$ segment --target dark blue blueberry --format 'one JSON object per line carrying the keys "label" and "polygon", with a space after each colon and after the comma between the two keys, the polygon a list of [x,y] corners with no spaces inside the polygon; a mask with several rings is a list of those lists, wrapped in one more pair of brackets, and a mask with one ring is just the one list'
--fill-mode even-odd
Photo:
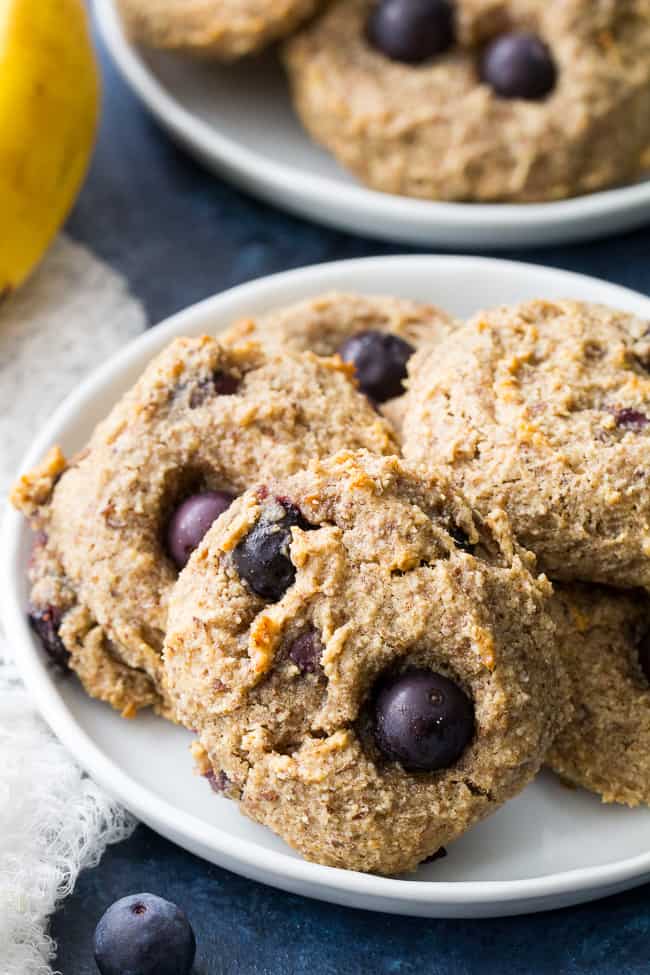
{"label": "dark blue blueberry", "polygon": [[226,491],[207,491],[189,497],[181,503],[170,519],[167,530],[167,550],[179,569],[185,566],[191,554],[200,543],[206,533],[216,519],[227,510],[235,496]]}
{"label": "dark blue blueberry", "polygon": [[64,671],[68,669],[70,655],[59,634],[62,617],[61,611],[53,606],[48,606],[42,609],[31,606],[28,615],[28,619],[31,626],[38,636],[44,649],[53,665]]}
{"label": "dark blue blueberry", "polygon": [[645,428],[650,421],[644,413],[631,408],[625,408],[620,410],[616,411],[614,415],[617,427],[638,432]]}
{"label": "dark blue blueberry", "polygon": [[638,657],[641,668],[648,682],[650,683],[650,631],[643,638],[638,648]]}
{"label": "dark blue blueberry", "polygon": [[456,683],[441,675],[424,669],[411,668],[381,686],[375,700],[375,740],[380,750],[389,758],[400,762],[407,771],[433,771],[450,767],[458,760],[474,735],[474,710],[472,702]]}
{"label": "dark blue blueberry", "polygon": [[320,660],[323,648],[317,629],[309,628],[299,635],[289,646],[288,656],[303,674],[316,673],[320,666]]}
{"label": "dark blue blueberry", "polygon": [[94,957],[101,975],[189,975],[194,961],[196,946],[194,934],[186,915],[178,906],[153,894],[143,893],[128,896],[116,901],[103,915],[96,928],[94,938]]}
{"label": "dark blue blueberry", "polygon": [[555,86],[557,78],[557,71],[551,52],[545,43],[535,34],[524,32],[514,32],[497,37],[484,51],[481,63],[481,79],[491,87],[500,98],[538,100],[547,96]]}
{"label": "dark blue blueberry", "polygon": [[389,58],[408,63],[418,63],[444,53],[454,44],[455,34],[453,4],[448,0],[380,0],[371,13],[367,26],[367,36],[371,45]]}
{"label": "dark blue blueberry", "polygon": [[407,364],[414,351],[413,347],[403,339],[395,335],[374,330],[368,330],[356,334],[343,343],[338,352],[342,359],[354,365],[360,388],[369,398],[378,403],[384,402],[403,393],[404,389],[403,382],[407,374]]}
{"label": "dark blue blueberry", "polygon": [[284,514],[274,518],[262,517],[243,540],[238,544],[233,553],[233,561],[239,575],[257,595],[270,602],[279,601],[295,579],[295,568],[290,559],[291,528],[295,526],[307,530],[311,527],[302,516],[298,509],[283,500],[280,506]]}

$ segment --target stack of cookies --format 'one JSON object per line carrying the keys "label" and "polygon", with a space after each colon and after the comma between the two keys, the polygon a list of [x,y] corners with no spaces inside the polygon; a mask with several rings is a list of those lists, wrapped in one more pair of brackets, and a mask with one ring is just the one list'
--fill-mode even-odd
{"label": "stack of cookies", "polygon": [[488,201],[550,201],[586,193],[645,176],[650,166],[650,4],[645,0],[436,0],[119,0],[128,27],[137,42],[227,61],[254,53],[278,38],[285,38],[282,54],[296,111],[309,134],[366,184],[379,191],[425,199]]}
{"label": "stack of cookies", "polygon": [[647,589],[650,585],[650,504],[644,460],[650,427],[650,325],[626,314],[587,304],[542,301],[485,312],[463,325],[434,307],[401,299],[331,294],[234,324],[223,337],[179,338],[160,354],[96,430],[85,448],[69,460],[56,448],[16,486],[12,499],[34,525],[30,619],[52,661],[76,674],[86,691],[131,717],[146,706],[192,730],[194,763],[209,785],[316,863],[383,874],[410,872],[523,789],[545,762],[566,779],[617,803],[650,802],[644,731],[650,730],[650,648]]}

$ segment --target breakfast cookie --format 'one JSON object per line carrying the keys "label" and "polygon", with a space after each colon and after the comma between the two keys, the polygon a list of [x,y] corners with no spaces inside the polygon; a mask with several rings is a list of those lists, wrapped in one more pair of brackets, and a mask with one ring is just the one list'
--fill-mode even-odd
{"label": "breakfast cookie", "polygon": [[181,51],[230,61],[255,52],[290,33],[318,9],[322,0],[117,0],[127,28],[135,41],[151,47]]}
{"label": "breakfast cookie", "polygon": [[426,199],[490,201],[538,201],[560,199],[639,177],[650,164],[650,7],[645,0],[413,0],[335,0],[323,15],[286,43],[285,58],[296,108],[309,133],[371,188]]}
{"label": "breakfast cookie", "polygon": [[237,321],[222,339],[227,342],[253,338],[269,353],[281,353],[284,348],[296,351],[309,350],[320,356],[340,355],[344,360],[353,364],[360,389],[376,403],[398,432],[401,426],[403,383],[406,377],[408,361],[416,349],[427,343],[441,341],[459,324],[440,308],[411,300],[384,296],[369,296],[351,293],[330,293],[306,300],[254,319],[249,318]]}
{"label": "breakfast cookie", "polygon": [[51,654],[77,672],[89,694],[105,699],[128,715],[149,703],[167,713],[161,657],[169,595],[177,574],[206,530],[236,496],[261,477],[290,474],[302,468],[308,459],[344,447],[391,453],[395,448],[389,426],[353,386],[350,367],[337,360],[290,352],[267,359],[255,343],[228,348],[205,336],[177,339],[152,362],[134,388],[127,393],[95,431],[87,447],[69,461],[54,447],[40,467],[23,477],[13,492],[13,503],[29,517],[38,535],[31,568],[33,624]]}
{"label": "breakfast cookie", "polygon": [[650,804],[650,599],[644,592],[624,593],[599,587],[577,586],[557,586],[551,604],[551,612],[558,629],[558,642],[569,675],[575,715],[555,741],[547,757],[547,764],[566,780],[601,795],[605,802],[617,802],[635,806],[641,803]]}
{"label": "breakfast cookie", "polygon": [[343,451],[287,479],[264,482],[235,501],[194,552],[172,595],[164,656],[169,690],[181,722],[199,734],[194,753],[200,770],[252,819],[269,826],[309,860],[339,867],[386,874],[408,871],[497,808],[530,781],[569,712],[567,688],[545,604],[550,588],[545,579],[535,580],[528,569],[533,559],[514,545],[503,512],[481,521],[440,474],[420,482],[396,459]]}
{"label": "breakfast cookie", "polygon": [[409,462],[425,467],[448,464],[451,479],[484,514],[495,506],[506,508],[519,541],[538,556],[539,567],[553,579],[604,583],[625,588],[650,585],[650,488],[646,474],[650,435],[650,322],[601,306],[569,301],[535,301],[517,306],[498,308],[478,315],[434,352],[417,353],[410,362],[409,392],[404,398],[403,450]]}

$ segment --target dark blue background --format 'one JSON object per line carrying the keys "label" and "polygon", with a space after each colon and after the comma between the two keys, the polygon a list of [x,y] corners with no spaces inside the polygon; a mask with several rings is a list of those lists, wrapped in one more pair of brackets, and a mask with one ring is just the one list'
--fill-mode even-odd
{"label": "dark blue background", "polygon": [[[648,887],[595,904],[545,915],[490,921],[426,921],[367,914],[286,895],[209,866],[141,827],[130,841],[110,850],[98,868],[83,875],[75,891],[53,922],[53,933],[59,944],[58,967],[64,975],[89,975],[96,972],[92,956],[92,933],[98,917],[113,900],[130,892],[149,890],[178,901],[192,918],[198,941],[197,973],[251,975],[371,975],[379,975],[548,973],[570,975],[585,973],[650,973],[650,924],[648,918]],[[327,260],[402,252],[408,249],[340,234],[297,220],[241,194],[207,174],[178,151],[147,117],[102,53],[105,76],[105,106],[99,145],[90,177],[68,226],[69,232],[123,272],[146,307],[152,323],[197,300],[238,283],[276,271]],[[586,272],[650,293],[650,229],[603,242],[504,255]]]}

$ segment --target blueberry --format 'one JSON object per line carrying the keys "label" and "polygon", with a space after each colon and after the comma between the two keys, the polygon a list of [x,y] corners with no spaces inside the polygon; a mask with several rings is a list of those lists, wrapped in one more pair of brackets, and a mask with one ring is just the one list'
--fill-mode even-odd
{"label": "blueberry", "polygon": [[303,674],[314,673],[319,669],[323,647],[317,629],[309,628],[301,633],[289,646],[288,656]]}
{"label": "blueberry", "polygon": [[367,26],[367,36],[370,44],[391,59],[409,63],[421,62],[445,52],[453,45],[455,38],[453,5],[449,0],[381,0],[370,15]]}
{"label": "blueberry", "polygon": [[202,493],[192,495],[182,502],[172,515],[167,528],[167,549],[178,568],[182,569],[186,564],[191,554],[200,543],[206,533],[213,523],[230,505],[235,496],[226,491],[207,491]]}
{"label": "blueberry", "polygon": [[638,648],[638,659],[642,670],[648,682],[650,683],[650,631],[643,638]]}
{"label": "blueberry", "polygon": [[490,85],[499,97],[537,100],[546,97],[554,88],[557,78],[557,70],[549,48],[539,37],[531,33],[514,32],[497,37],[486,49],[481,60],[481,77],[484,82]]}
{"label": "blueberry", "polygon": [[310,526],[295,507],[287,503],[282,503],[281,508],[284,513],[276,518],[263,517],[237,546],[233,553],[234,564],[240,576],[256,594],[268,601],[273,602],[280,600],[288,588],[293,584],[295,577],[295,568],[290,560],[291,529],[294,525],[308,531]]}
{"label": "blueberry", "polygon": [[67,670],[69,662],[70,655],[59,634],[62,617],[61,611],[53,606],[48,606],[42,609],[31,606],[28,615],[28,619],[31,626],[38,636],[52,664],[61,670]]}
{"label": "blueberry", "polygon": [[474,734],[474,711],[472,702],[456,684],[442,675],[423,669],[411,668],[381,686],[375,700],[375,740],[380,750],[389,758],[400,762],[407,771],[433,771],[449,767],[457,761]]}
{"label": "blueberry", "polygon": [[354,365],[361,390],[375,402],[381,403],[404,392],[403,382],[407,374],[407,364],[414,351],[413,347],[403,339],[395,335],[374,330],[358,332],[343,343],[338,351],[342,359]]}
{"label": "blueberry", "polygon": [[614,416],[617,427],[624,429],[628,429],[635,432],[639,432],[648,425],[649,421],[648,417],[643,413],[631,408],[624,408],[615,412]]}
{"label": "blueberry", "polygon": [[101,975],[189,975],[194,961],[196,946],[194,934],[185,913],[174,904],[148,892],[128,896],[116,901],[102,916],[96,928],[94,938],[94,953],[97,966]]}

